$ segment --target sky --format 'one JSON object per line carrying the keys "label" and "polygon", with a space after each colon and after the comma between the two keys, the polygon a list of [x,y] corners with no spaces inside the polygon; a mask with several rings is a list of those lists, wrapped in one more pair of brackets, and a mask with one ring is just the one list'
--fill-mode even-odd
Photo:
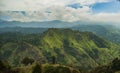
{"label": "sky", "polygon": [[0,18],[1,20],[12,21],[29,22],[38,22],[47,21],[58,20],[67,22],[82,21],[92,21],[105,22],[109,22],[120,23],[120,1],[118,0],[0,0]]}

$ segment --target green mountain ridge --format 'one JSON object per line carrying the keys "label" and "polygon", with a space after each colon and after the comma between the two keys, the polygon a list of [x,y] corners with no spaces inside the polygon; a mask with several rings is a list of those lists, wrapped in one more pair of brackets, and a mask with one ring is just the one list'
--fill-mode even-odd
{"label": "green mountain ridge", "polygon": [[117,27],[113,25],[102,25],[98,24],[94,25],[90,24],[92,25],[80,25],[72,27],[72,29],[82,31],[86,31],[93,32],[93,33],[106,39],[118,44],[120,43],[120,32],[119,27]]}
{"label": "green mountain ridge", "polygon": [[26,57],[29,57],[34,59],[38,61],[38,62],[45,61],[46,60],[44,56],[43,57],[42,53],[38,48],[27,43],[23,43],[25,42],[21,43],[8,43],[4,44],[1,48],[0,55],[0,59],[7,60],[11,63],[10,64],[14,65],[12,66],[16,65],[14,66],[19,65],[20,65],[22,60]]}
{"label": "green mountain ridge", "polygon": [[[74,30],[84,31],[93,32],[93,33],[106,39],[118,44],[120,43],[120,31],[119,27],[120,29],[119,25],[117,28],[115,25],[106,24],[106,25],[101,23],[91,24],[93,23],[85,24],[81,24],[77,23],[75,24],[80,24],[72,27],[69,27]],[[33,27],[3,27],[5,28],[0,28],[0,34],[3,33],[9,32],[13,32],[16,33],[17,32],[25,34],[40,34],[47,30],[49,28],[43,28],[37,27],[39,28],[35,27],[37,28]],[[63,28],[65,28],[64,26]]]}
{"label": "green mountain ridge", "polygon": [[[73,31],[69,29],[49,29],[48,31],[44,32],[44,33],[41,39],[42,39],[42,43],[41,46],[42,46],[41,48],[40,46],[41,50],[47,49],[45,50],[46,52],[44,53],[48,53],[48,52],[52,54],[53,55],[57,56],[58,62],[63,58],[66,59],[61,62],[63,62],[68,61],[64,64],[72,64],[80,66],[85,67],[93,66],[94,67],[99,65],[100,64],[107,62],[108,60],[112,60],[114,57],[114,56],[118,57],[117,56],[116,54],[115,56],[112,51],[118,50],[118,49],[115,48],[118,48],[117,45],[116,45],[101,38],[90,32],[85,32]],[[61,55],[62,55],[64,56],[61,57]],[[43,46],[44,44],[46,46]],[[119,50],[118,52],[119,55]],[[113,47],[114,49],[112,49]],[[57,50],[57,54],[56,52]],[[89,59],[89,63],[88,61]],[[111,45],[113,46],[110,46]],[[60,57],[59,55],[60,54]]]}
{"label": "green mountain ridge", "polygon": [[[9,34],[9,37],[4,38],[5,34],[1,38],[2,40],[0,43],[1,44],[0,51],[0,60],[1,58],[1,57],[5,57],[7,60],[13,64],[16,63],[20,65],[21,60],[26,56],[31,57],[40,62],[42,57],[42,61],[47,61],[48,63],[51,62],[51,57],[54,56],[55,56],[58,64],[62,64],[71,66],[78,67],[85,69],[93,68],[107,63],[111,61],[116,57],[120,57],[120,45],[115,44],[100,37],[90,32],[82,32],[69,29],[61,29],[51,28],[41,34],[36,34],[32,35],[30,34],[24,35],[20,34],[16,34],[10,35],[13,36],[13,40],[7,39],[11,37],[10,36]],[[7,52],[11,53],[6,57],[6,53],[8,54]],[[7,41],[3,42],[5,40]],[[14,54],[15,53],[17,54]]]}

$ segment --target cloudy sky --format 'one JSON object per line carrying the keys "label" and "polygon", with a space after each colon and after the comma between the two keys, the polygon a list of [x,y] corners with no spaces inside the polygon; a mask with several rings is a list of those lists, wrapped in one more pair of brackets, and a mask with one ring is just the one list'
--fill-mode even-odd
{"label": "cloudy sky", "polygon": [[10,21],[19,21],[24,22],[41,21],[45,21],[58,20],[70,22],[77,21],[94,21],[107,22],[111,22],[120,23],[120,1],[118,0],[0,0],[0,19]]}

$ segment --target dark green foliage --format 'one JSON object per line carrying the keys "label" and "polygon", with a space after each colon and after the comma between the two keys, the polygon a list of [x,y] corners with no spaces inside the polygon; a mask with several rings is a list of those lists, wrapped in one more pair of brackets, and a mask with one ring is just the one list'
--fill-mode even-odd
{"label": "dark green foliage", "polygon": [[35,63],[31,65],[18,68],[10,68],[12,69],[8,68],[5,68],[1,70],[0,69],[0,73],[119,73],[120,69],[120,59],[116,58],[112,61],[112,62],[106,65],[100,66],[96,68],[93,70],[94,69],[90,70],[85,70],[79,69],[79,70],[74,68],[62,65],[56,64],[51,64],[53,65],[49,64],[40,64],[36,62]]}
{"label": "dark green foliage", "polygon": [[27,57],[26,57],[20,62],[25,65],[32,64],[34,61],[34,59]]}
{"label": "dark green foliage", "polygon": [[72,70],[71,72],[70,68],[62,66],[56,66],[48,65],[44,67],[44,72],[42,73],[72,73]]}
{"label": "dark green foliage", "polygon": [[120,71],[120,59],[116,58],[109,64],[104,66],[97,67],[95,70],[91,71],[91,73],[114,73],[118,71]]}
{"label": "dark green foliage", "polygon": [[52,56],[52,64],[56,64],[57,60],[56,62],[56,57],[54,56]]}
{"label": "dark green foliage", "polygon": [[112,61],[111,66],[111,70],[116,71],[120,71],[120,59],[116,58]]}
{"label": "dark green foliage", "polygon": [[42,73],[42,65],[38,63],[35,63],[33,67],[32,68],[32,73]]}
{"label": "dark green foliage", "polygon": [[4,60],[0,60],[0,71],[5,71],[10,69],[11,68],[8,62]]}
{"label": "dark green foliage", "polygon": [[103,48],[107,48],[109,44],[108,45],[107,41],[101,38],[96,36],[97,35],[92,35],[91,34],[90,39],[94,40],[95,43],[98,47]]}

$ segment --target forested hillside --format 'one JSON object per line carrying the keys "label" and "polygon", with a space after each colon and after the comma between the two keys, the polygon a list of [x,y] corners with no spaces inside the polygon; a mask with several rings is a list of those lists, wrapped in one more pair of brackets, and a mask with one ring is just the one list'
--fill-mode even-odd
{"label": "forested hillside", "polygon": [[70,66],[77,67],[85,69],[90,69],[107,63],[113,60],[114,58],[119,57],[120,57],[120,49],[120,45],[118,45],[109,41],[105,40],[105,39],[98,36],[90,32],[86,32],[74,31],[70,29],[61,29],[51,28],[41,34],[31,34],[13,33],[4,33],[0,34],[0,59],[8,60],[12,66],[20,66],[23,58],[28,57],[32,58],[39,62],[45,63],[46,62],[50,63],[51,62],[51,58],[53,55],[56,59],[58,64],[62,64]]}

